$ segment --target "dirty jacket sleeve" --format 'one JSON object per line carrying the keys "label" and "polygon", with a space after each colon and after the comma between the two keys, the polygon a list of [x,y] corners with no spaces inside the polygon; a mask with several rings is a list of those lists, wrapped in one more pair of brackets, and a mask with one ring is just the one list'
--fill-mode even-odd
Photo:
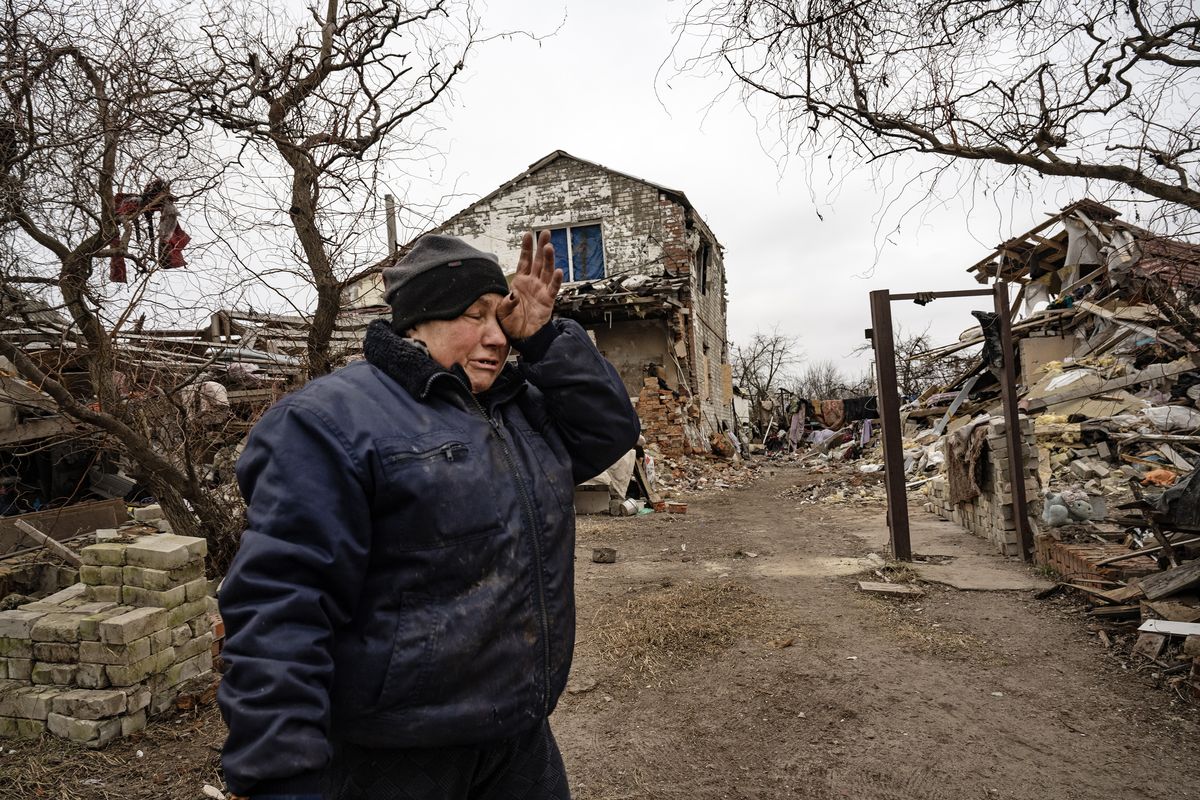
{"label": "dirty jacket sleeve", "polygon": [[332,631],[347,622],[354,611],[367,565],[371,528],[363,467],[333,421],[323,411],[287,402],[269,411],[254,428],[237,468],[238,481],[247,505],[247,529],[220,592],[220,609],[228,634],[223,655],[229,665],[217,695],[230,732],[222,756],[228,786],[235,794],[283,794],[319,792],[320,772],[329,761],[330,690],[333,674]]}
{"label": "dirty jacket sleeve", "polygon": [[614,367],[602,356],[581,326],[572,320],[555,319],[529,338],[512,342],[521,356],[520,368],[525,379],[542,393],[549,424],[555,425],[571,458],[574,481],[578,484],[600,474],[636,445],[640,430],[640,423],[623,382]]}

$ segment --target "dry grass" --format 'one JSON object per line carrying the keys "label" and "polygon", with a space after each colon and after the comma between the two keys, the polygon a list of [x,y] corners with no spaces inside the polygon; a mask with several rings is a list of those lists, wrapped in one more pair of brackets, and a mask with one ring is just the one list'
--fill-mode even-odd
{"label": "dry grass", "polygon": [[619,608],[605,608],[593,617],[585,646],[602,660],[616,667],[615,682],[625,686],[670,683],[674,673],[694,668],[741,640],[752,639],[765,640],[769,627],[778,630],[778,622],[766,600],[740,584],[729,582],[699,584],[690,582],[641,592]]}
{"label": "dry grass", "polygon": [[918,652],[954,661],[960,661],[985,655],[988,651],[987,645],[976,637],[966,632],[956,631],[924,618],[915,610],[920,607],[921,599],[916,599],[897,602],[893,599],[860,594],[853,601],[861,607],[870,609],[884,619],[884,633],[897,642]]}

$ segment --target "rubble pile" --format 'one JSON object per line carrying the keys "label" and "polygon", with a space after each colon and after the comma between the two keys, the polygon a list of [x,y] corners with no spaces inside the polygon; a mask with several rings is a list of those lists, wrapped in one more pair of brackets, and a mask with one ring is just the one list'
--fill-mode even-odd
{"label": "rubble pile", "polygon": [[798,500],[799,505],[819,504],[850,505],[860,506],[871,503],[881,503],[886,501],[886,491],[883,483],[882,472],[870,474],[863,474],[846,466],[836,465],[820,470],[828,475],[814,483],[795,485],[781,491],[778,495],[780,499]]}
{"label": "rubble pile", "polygon": [[210,618],[212,603],[204,570],[206,543],[203,539],[166,534],[126,535],[132,528],[98,531],[96,543],[81,549],[80,582],[40,600],[0,613],[0,737],[36,737],[47,732],[92,747],[101,747],[116,738],[144,729],[147,719],[172,707],[183,683],[212,671],[214,638]]}
{"label": "rubble pile", "polygon": [[652,465],[654,485],[665,496],[673,496],[677,494],[734,488],[745,485],[754,479],[755,472],[762,467],[759,462],[738,459],[730,460],[701,456],[684,456],[672,457],[653,447],[648,447],[646,453]]}
{"label": "rubble pile", "polygon": [[[686,414],[691,413],[693,426],[699,425],[700,411],[698,404],[691,404],[688,410],[671,389],[661,387],[658,377],[644,378],[644,384],[637,402],[637,411],[642,427],[642,435],[663,454],[679,459],[694,451],[684,436]],[[706,448],[699,452],[708,452]]]}

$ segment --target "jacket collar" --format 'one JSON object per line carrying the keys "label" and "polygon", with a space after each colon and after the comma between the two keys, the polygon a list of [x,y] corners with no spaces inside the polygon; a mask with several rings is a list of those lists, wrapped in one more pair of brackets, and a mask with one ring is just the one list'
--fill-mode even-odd
{"label": "jacket collar", "polygon": [[[368,362],[382,371],[398,383],[416,399],[424,401],[438,387],[445,386],[446,390],[469,395],[469,380],[460,364],[447,370],[432,359],[423,343],[397,334],[387,320],[379,319],[369,324],[364,343],[364,354]],[[511,365],[506,365],[491,388],[477,397],[482,406],[491,407],[514,396],[524,389],[524,381]]]}

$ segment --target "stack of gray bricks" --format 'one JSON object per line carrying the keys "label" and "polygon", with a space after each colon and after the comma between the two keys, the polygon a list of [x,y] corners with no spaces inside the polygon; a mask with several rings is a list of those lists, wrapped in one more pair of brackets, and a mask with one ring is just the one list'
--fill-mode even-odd
{"label": "stack of gray bricks", "polygon": [[203,539],[166,534],[123,537],[112,531],[99,533],[106,539],[81,550],[81,582],[43,599],[0,614],[0,737],[37,737],[45,731],[95,748],[121,737],[145,728],[147,718],[171,708],[183,682],[212,671],[212,635],[210,617],[215,603],[208,596],[204,565],[207,544]]}
{"label": "stack of gray bricks", "polygon": [[[927,484],[929,500],[925,509],[991,541],[1000,553],[1007,555],[1020,555],[1015,523],[1011,481],[1009,471],[1010,459],[1004,419],[996,418],[988,423],[986,476],[980,494],[972,500],[958,504],[952,504],[949,499],[949,485],[945,475],[940,475]],[[1032,419],[1021,415],[1019,422],[1021,429],[1022,451],[1019,457],[1025,460],[1022,469],[1028,501],[1032,501],[1039,496],[1038,452]]]}

